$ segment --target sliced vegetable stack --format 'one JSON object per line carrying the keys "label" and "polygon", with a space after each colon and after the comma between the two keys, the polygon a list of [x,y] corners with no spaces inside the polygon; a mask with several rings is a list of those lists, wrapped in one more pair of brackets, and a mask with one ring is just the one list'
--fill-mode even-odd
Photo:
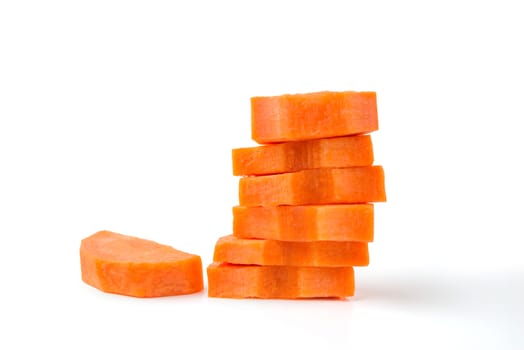
{"label": "sliced vegetable stack", "polygon": [[215,246],[213,263],[207,267],[209,297],[230,298],[345,298],[354,294],[354,266],[367,266],[369,262],[368,243],[373,241],[374,208],[372,202],[386,202],[383,167],[375,165],[370,133],[379,129],[375,92],[325,92],[251,98],[252,139],[261,145],[256,147],[232,149],[233,175],[239,176],[239,205],[233,208],[233,235],[220,237]]}

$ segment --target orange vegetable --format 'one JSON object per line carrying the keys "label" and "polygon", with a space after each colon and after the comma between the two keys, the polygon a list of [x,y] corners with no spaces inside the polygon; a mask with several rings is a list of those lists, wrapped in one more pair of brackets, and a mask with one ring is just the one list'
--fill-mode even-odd
{"label": "orange vegetable", "polygon": [[86,283],[105,292],[120,294],[137,297],[155,297],[194,293],[203,290],[203,275],[201,259],[199,256],[179,251],[171,247],[147,240],[106,231],[100,231],[82,240],[80,248],[81,267],[82,279]]}
{"label": "orange vegetable", "polygon": [[288,94],[279,96],[263,97],[251,97],[251,113],[252,139],[261,144],[331,137],[367,133],[378,130],[378,121],[376,97],[375,92],[355,92],[351,91],[337,92],[325,91],[301,94]]}
{"label": "orange vegetable", "polygon": [[233,235],[242,238],[253,238],[288,241],[314,241],[318,240],[335,241],[358,241],[369,242],[373,241],[374,225],[374,209],[373,204],[336,204],[330,205],[286,206],[264,207],[249,207],[239,206],[233,207]]}
{"label": "orange vegetable", "polygon": [[238,265],[223,263],[213,263],[207,267],[208,285],[208,297],[235,298],[281,298],[286,299],[344,297],[354,295],[354,272],[352,267],[308,267],[274,266]]}
{"label": "orange vegetable", "polygon": [[306,169],[334,167],[368,166],[373,164],[373,149],[370,135],[353,136],[282,143],[257,147],[233,149],[232,154],[234,175],[257,175],[293,172]]}
{"label": "orange vegetable", "polygon": [[244,239],[229,235],[220,238],[215,245],[214,254],[214,262],[225,262],[235,264],[304,266],[332,267],[343,266],[367,266],[369,263],[368,244],[364,242],[338,241],[327,241],[297,242],[256,239]]}
{"label": "orange vegetable", "polygon": [[241,206],[261,206],[348,203],[381,202],[386,201],[383,167],[379,166],[369,166],[367,167],[332,168],[323,168],[304,170],[297,172],[272,175],[245,177],[241,178],[239,184],[239,202]]}

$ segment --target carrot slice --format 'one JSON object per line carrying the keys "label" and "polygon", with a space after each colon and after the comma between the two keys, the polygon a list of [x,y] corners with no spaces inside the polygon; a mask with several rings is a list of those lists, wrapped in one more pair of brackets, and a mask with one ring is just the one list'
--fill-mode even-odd
{"label": "carrot slice", "polygon": [[179,251],[171,247],[151,241],[107,231],[100,231],[82,240],[80,248],[81,267],[82,279],[86,283],[105,292],[113,293],[137,297],[156,297],[195,293],[203,289],[203,276],[201,259],[199,256]]}
{"label": "carrot slice", "polygon": [[360,92],[348,91],[338,92],[325,91],[301,94],[288,94],[279,96],[261,97],[251,97],[251,106],[252,138],[259,143],[270,143],[322,138],[367,133],[378,130],[378,121],[376,97],[376,92]]}
{"label": "carrot slice", "polygon": [[339,137],[324,139],[291,142],[255,147],[232,149],[233,175],[256,175],[271,174],[300,171],[306,169],[336,167],[368,166],[373,164],[373,149],[370,135],[360,135],[356,136]]}
{"label": "carrot slice", "polygon": [[239,184],[239,201],[241,206],[261,206],[348,203],[381,202],[386,201],[384,182],[384,174],[382,166],[369,166],[367,167],[332,168],[319,168],[290,173],[272,175],[245,177],[241,178]]}
{"label": "carrot slice", "polygon": [[208,296],[226,298],[270,298],[279,299],[322,298],[342,298],[354,295],[354,272],[352,267],[309,267],[275,266],[238,265],[219,263],[213,263],[207,267],[208,285]]}
{"label": "carrot slice", "polygon": [[318,240],[333,241],[356,241],[369,242],[373,241],[374,229],[374,209],[373,204],[337,204],[331,205],[287,206],[263,207],[251,207],[239,206],[233,207],[233,233],[236,237],[245,238],[254,238],[287,241],[314,241]]}
{"label": "carrot slice", "polygon": [[297,242],[256,239],[243,239],[230,235],[219,238],[215,246],[214,253],[214,262],[225,262],[235,264],[266,265],[311,266],[326,267],[349,266],[367,266],[369,263],[368,244],[364,242],[340,241],[325,241]]}

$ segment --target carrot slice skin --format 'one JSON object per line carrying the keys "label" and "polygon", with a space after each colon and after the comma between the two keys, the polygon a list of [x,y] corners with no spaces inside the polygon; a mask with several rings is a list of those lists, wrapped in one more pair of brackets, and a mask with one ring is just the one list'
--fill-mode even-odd
{"label": "carrot slice skin", "polygon": [[326,139],[319,139],[304,141],[289,142],[255,147],[232,149],[233,175],[260,175],[293,172],[307,169],[337,167],[368,166],[373,165],[373,149],[370,135],[357,135],[359,136],[338,137]]}
{"label": "carrot slice skin", "polygon": [[252,139],[261,144],[323,138],[367,133],[378,130],[378,119],[376,97],[376,92],[363,92],[347,91],[339,92],[324,91],[302,94],[289,94],[278,96],[263,96],[251,98],[251,113]]}
{"label": "carrot slice skin", "polygon": [[239,202],[241,206],[263,206],[350,203],[381,202],[386,201],[384,178],[384,172],[382,166],[369,166],[367,167],[332,168],[323,168],[306,170],[290,173],[271,175],[244,177],[239,180]]}
{"label": "carrot slice skin", "polygon": [[345,298],[354,294],[354,272],[352,267],[309,267],[238,265],[219,263],[212,263],[207,267],[208,285],[208,297],[233,298],[292,299],[315,298]]}
{"label": "carrot slice skin", "polygon": [[369,262],[368,244],[364,242],[338,241],[288,242],[282,241],[258,239],[243,239],[231,235],[220,238],[215,245],[214,254],[214,262],[225,262],[235,264],[279,266],[285,265],[290,266],[310,266],[327,267],[350,266],[367,266]]}
{"label": "carrot slice skin", "polygon": [[86,283],[105,292],[145,298],[197,293],[203,289],[203,270],[200,256],[183,252],[167,246],[152,241],[120,234],[108,231],[100,231],[82,240],[80,250],[82,280]]}
{"label": "carrot slice skin", "polygon": [[351,241],[372,242],[374,238],[374,205],[369,204],[347,204],[325,205],[291,206],[255,207],[233,206],[233,234],[240,238],[252,238],[287,241],[315,241],[319,240],[332,241]]}

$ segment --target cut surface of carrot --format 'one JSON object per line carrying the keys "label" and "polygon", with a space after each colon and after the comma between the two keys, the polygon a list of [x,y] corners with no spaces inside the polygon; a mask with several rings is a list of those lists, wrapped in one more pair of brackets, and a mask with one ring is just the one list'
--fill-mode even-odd
{"label": "cut surface of carrot", "polygon": [[261,144],[312,139],[368,133],[378,129],[378,119],[376,97],[376,92],[367,92],[345,91],[339,92],[324,91],[300,94],[289,94],[277,96],[263,96],[251,98],[251,113],[252,139]]}
{"label": "cut surface of carrot", "polygon": [[242,177],[239,181],[239,205],[244,206],[265,206],[319,204],[348,203],[385,202],[386,198],[383,167],[379,166],[369,166],[367,167],[332,168],[322,168],[298,171],[298,172],[259,176]]}
{"label": "cut surface of carrot", "polygon": [[373,204],[337,204],[331,205],[284,206],[264,207],[253,207],[237,206],[233,207],[233,235],[242,238],[254,238],[287,241],[315,241],[319,240],[332,241],[351,241],[372,242],[374,237],[374,209]]}
{"label": "cut surface of carrot", "polygon": [[238,265],[223,263],[213,263],[207,267],[208,285],[208,297],[234,298],[292,299],[313,298],[342,298],[354,295],[354,272],[352,267],[309,267],[275,266]]}
{"label": "cut surface of carrot", "polygon": [[280,266],[282,265],[293,266],[308,266],[327,267],[350,266],[367,266],[369,263],[368,244],[364,242],[340,241],[326,241],[296,242],[258,239],[243,239],[230,235],[219,238],[215,246],[214,253],[214,261],[236,264]]}
{"label": "cut surface of carrot", "polygon": [[338,137],[323,139],[291,142],[246,148],[232,149],[233,175],[254,175],[273,174],[298,171],[307,169],[337,167],[368,166],[373,165],[373,149],[370,135],[357,135],[359,136]]}
{"label": "cut surface of carrot", "polygon": [[105,292],[137,297],[158,297],[194,293],[203,290],[203,272],[201,258],[197,255],[186,253],[152,241],[107,231],[100,231],[82,240],[80,250],[82,280],[86,283]]}

